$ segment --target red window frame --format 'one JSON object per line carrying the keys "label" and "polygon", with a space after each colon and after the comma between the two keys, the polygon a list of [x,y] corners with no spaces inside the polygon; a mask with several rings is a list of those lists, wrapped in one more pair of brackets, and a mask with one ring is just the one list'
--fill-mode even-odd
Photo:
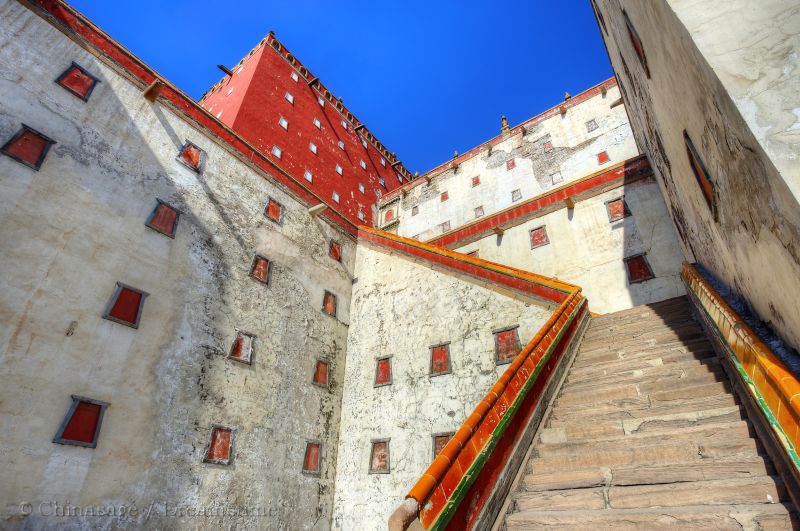
{"label": "red window frame", "polygon": [[[529,237],[532,250],[533,249],[544,246],[549,245],[549,237],[546,230],[546,226],[542,225],[531,229],[529,232]],[[534,234],[543,234],[543,239],[538,241],[534,241]]]}
{"label": "red window frame", "polygon": [[[20,130],[0,148],[0,152],[16,161],[37,171],[40,169],[52,145],[57,143],[45,135],[23,123]],[[29,142],[34,139],[39,142],[39,146],[30,146],[38,148],[39,153],[34,157],[29,157],[30,154],[25,152],[27,146],[21,145],[24,142]]]}
{"label": "red window frame", "polygon": [[[606,208],[610,223],[612,223],[631,216],[631,214],[624,196],[610,200],[606,202]],[[616,205],[620,203],[621,201],[622,207],[622,213],[616,212],[614,211],[617,210]]]}
{"label": "red window frame", "polygon": [[430,346],[430,357],[429,376],[438,376],[452,373],[452,368],[450,352],[449,348],[450,342],[446,342]]}
{"label": "red window frame", "polygon": [[279,202],[273,198],[269,197],[266,204],[264,210],[264,214],[266,218],[280,225],[283,223],[284,215],[284,206]]}
{"label": "red window frame", "polygon": [[626,268],[629,284],[640,283],[655,278],[653,271],[646,257],[646,253],[642,253],[630,256],[623,259]]}
{"label": "red window frame", "polygon": [[[518,355],[522,348],[521,342],[519,336],[519,328],[516,324],[515,326],[494,330],[493,332],[495,340],[495,361],[497,365],[511,363],[516,356]],[[500,351],[503,347],[508,346],[509,340],[514,342],[513,350],[515,351],[513,355]]]}
{"label": "red window frame", "polygon": [[96,449],[105,409],[110,405],[106,402],[75,395],[71,395],[72,402],[55,435],[52,442],[58,444],[80,446]]}
{"label": "red window frame", "polygon": [[[369,469],[369,474],[387,474],[391,472],[390,449],[390,439],[374,439],[371,441],[371,445]],[[375,468],[376,458],[376,451],[380,446],[381,444],[385,453],[384,465]]]}
{"label": "red window frame", "polygon": [[[102,315],[103,318],[127,326],[137,329],[140,323],[145,300],[149,294],[143,291],[123,283],[117,282],[113,293]],[[136,304],[136,309],[131,307]]]}
{"label": "red window frame", "polygon": [[229,465],[233,462],[235,443],[235,429],[225,426],[216,424],[212,424],[211,431],[204,455],[203,462],[212,464],[223,465]]}
{"label": "red window frame", "polygon": [[318,386],[327,388],[329,387],[330,375],[330,364],[327,360],[319,358],[315,360],[314,371],[312,377],[312,383]]}
{"label": "red window frame", "polygon": [[310,441],[306,441],[306,446],[304,454],[302,473],[308,475],[319,476],[321,472],[321,458],[322,446],[320,441],[312,440]]}
{"label": "red window frame", "polygon": [[[242,330],[239,330],[233,342],[229,353],[228,358],[241,363],[251,365],[254,357],[255,349],[256,335]],[[245,355],[241,354],[245,344],[249,345],[248,351]],[[249,344],[245,342],[249,340]]]}
{"label": "red window frame", "polygon": [[84,101],[88,100],[96,86],[100,81],[97,77],[91,74],[84,68],[73,61],[70,66],[55,80],[56,83],[75,96]]}
{"label": "red window frame", "polygon": [[[187,139],[178,154],[177,159],[180,163],[197,173],[202,173],[205,164],[206,154],[200,147],[188,140]],[[194,160],[194,153],[197,153],[197,161]]]}
{"label": "red window frame", "polygon": [[444,202],[448,200],[449,199],[449,195],[447,191],[445,191],[441,193],[440,198],[440,202]]}
{"label": "red window frame", "polygon": [[146,226],[164,235],[174,239],[178,224],[180,213],[176,208],[157,198],[157,205],[148,217],[145,223]]}
{"label": "red window frame", "polygon": [[473,176],[472,179],[472,187],[475,187],[481,185],[480,176]]}
{"label": "red window frame", "polygon": [[511,170],[515,168],[516,166],[516,164],[515,159],[512,158],[506,162],[506,170]]}
{"label": "red window frame", "polygon": [[329,246],[329,256],[338,262],[341,262],[342,257],[341,250],[341,244],[331,239]]}
{"label": "red window frame", "polygon": [[374,387],[379,387],[389,385],[391,385],[393,381],[392,370],[391,356],[387,356],[376,359],[376,365],[374,383]]}
{"label": "red window frame", "polygon": [[610,157],[607,152],[608,151],[603,151],[597,154],[597,156],[598,164],[601,165],[606,163],[610,161]]}
{"label": "red window frame", "polygon": [[326,314],[336,318],[337,308],[337,299],[336,295],[326,290],[325,289],[323,297],[322,311]]}
{"label": "red window frame", "polygon": [[265,257],[258,254],[254,256],[251,266],[249,274],[252,278],[263,284],[268,285],[271,277],[271,261]]}

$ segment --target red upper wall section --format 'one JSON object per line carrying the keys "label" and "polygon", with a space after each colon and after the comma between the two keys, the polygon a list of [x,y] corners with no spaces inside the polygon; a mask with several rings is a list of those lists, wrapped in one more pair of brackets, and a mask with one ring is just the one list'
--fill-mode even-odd
{"label": "red upper wall section", "polygon": [[[356,223],[372,224],[373,206],[381,196],[399,187],[407,172],[399,163],[328,90],[324,87],[270,34],[234,68],[232,76],[226,76],[201,99],[202,106],[298,179],[304,179],[307,171],[312,173],[312,182],[305,184],[328,203],[336,203],[335,194],[339,199],[339,211]],[[275,146],[281,150],[280,159],[272,153]],[[309,149],[312,142],[317,148],[316,154]],[[285,129],[281,124],[282,117],[289,124]],[[287,100],[286,94],[292,95],[293,102]]]}

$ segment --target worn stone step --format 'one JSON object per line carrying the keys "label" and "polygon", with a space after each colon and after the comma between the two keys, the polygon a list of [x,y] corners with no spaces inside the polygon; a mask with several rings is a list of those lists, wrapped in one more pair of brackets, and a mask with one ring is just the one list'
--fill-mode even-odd
{"label": "worn stone step", "polygon": [[696,363],[678,366],[665,366],[627,371],[614,375],[597,377],[592,379],[586,379],[575,382],[568,380],[563,388],[573,391],[585,390],[602,387],[614,383],[623,384],[697,377],[702,375],[721,376],[727,378],[721,366],[713,357],[709,363]]}
{"label": "worn stone step", "polygon": [[714,349],[710,349],[693,352],[687,352],[677,349],[672,349],[651,353],[641,356],[632,356],[628,358],[619,358],[586,365],[574,366],[570,369],[570,374],[580,378],[587,375],[602,376],[614,374],[624,371],[683,363],[715,357]]}
{"label": "worn stone step", "polygon": [[547,510],[523,511],[508,515],[505,522],[507,531],[520,531],[547,528],[595,531],[599,529],[630,530],[659,530],[663,529],[676,530],[707,530],[711,529],[725,531],[793,529],[799,523],[790,504],[774,504],[694,506],[663,508],[629,509],[578,510],[563,511]]}
{"label": "worn stone step", "polygon": [[737,405],[736,398],[731,394],[723,394],[710,397],[703,397],[676,402],[654,403],[647,397],[642,397],[608,402],[594,405],[590,408],[585,405],[579,405],[567,407],[555,407],[550,418],[551,425],[558,425],[571,424],[577,421],[584,424],[621,419],[631,419],[682,413],[688,413]]}
{"label": "worn stone step", "polygon": [[677,467],[671,464],[665,465],[645,465],[629,467],[623,466],[607,468],[593,467],[584,469],[537,473],[529,473],[522,478],[521,488],[526,491],[536,491],[587,488],[616,485],[643,485],[669,483],[705,481],[723,479],[739,479],[773,475],[775,471],[771,464],[759,455],[734,461],[716,460],[704,460],[685,467]]}
{"label": "worn stone step", "polygon": [[[599,382],[602,378],[611,381],[618,378],[620,382],[624,378],[653,375],[656,375],[674,370],[685,369],[689,370],[694,369],[707,368],[711,368],[719,366],[719,359],[715,356],[704,355],[707,356],[699,359],[690,356],[683,360],[677,360],[673,363],[653,365],[637,368],[630,368],[626,364],[621,363],[618,371],[611,373],[606,370],[597,370],[571,371],[568,376],[565,382],[565,386],[575,386],[587,383]],[[625,360],[621,359],[618,361],[622,362]]]}
{"label": "worn stone step", "polygon": [[631,316],[644,316],[640,318],[653,318],[662,315],[669,315],[670,311],[683,309],[689,307],[689,302],[687,296],[682,296],[655,303],[641,305],[611,313],[603,314],[593,318],[591,322],[603,323],[621,319]]}
{"label": "worn stone step", "polygon": [[703,336],[703,331],[699,323],[692,321],[686,321],[673,327],[666,326],[660,327],[640,327],[636,329],[611,335],[589,338],[584,337],[581,344],[581,350],[588,355],[611,348],[642,344],[661,344],[677,340],[684,341],[698,338]]}
{"label": "worn stone step", "polygon": [[678,335],[671,332],[656,335],[648,334],[643,337],[629,338],[607,339],[593,345],[582,343],[578,357],[582,364],[596,363],[610,353],[621,353],[638,354],[650,352],[663,348],[677,347],[695,345],[701,345],[708,340],[699,326],[690,334]]}
{"label": "worn stone step", "polygon": [[[676,382],[670,390],[668,385],[659,386],[655,383],[646,385],[642,384],[631,384],[609,387],[605,389],[585,391],[559,396],[556,400],[556,405],[565,407],[584,404],[588,407],[610,401],[625,399],[633,399],[641,397],[649,397],[651,405],[654,401],[667,401],[712,396],[729,392],[729,383],[725,381],[709,381],[705,378]],[[640,391],[641,387],[645,388]]]}
{"label": "worn stone step", "polygon": [[533,492],[527,492],[523,491],[514,493],[512,512],[540,509],[562,510],[577,509],[606,509],[606,504],[603,487],[593,488],[571,489]]}
{"label": "worn stone step", "polygon": [[581,351],[576,360],[577,366],[581,367],[597,365],[601,363],[650,357],[654,358],[663,353],[670,353],[677,351],[689,354],[697,352],[706,352],[714,349],[706,337],[699,337],[689,341],[677,340],[668,343],[658,344],[638,344],[633,347],[610,343],[607,348],[589,353]]}
{"label": "worn stone step", "polygon": [[631,335],[639,335],[643,332],[655,332],[688,326],[690,325],[699,326],[699,324],[694,318],[689,310],[667,321],[660,320],[632,321],[615,323],[611,323],[605,326],[594,326],[589,328],[584,335],[584,340],[591,342],[606,340]]}

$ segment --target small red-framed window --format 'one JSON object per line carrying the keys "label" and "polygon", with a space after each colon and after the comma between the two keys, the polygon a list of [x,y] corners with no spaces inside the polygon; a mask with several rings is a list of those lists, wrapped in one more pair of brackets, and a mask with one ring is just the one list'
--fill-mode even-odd
{"label": "small red-framed window", "polygon": [[329,361],[321,359],[316,359],[314,367],[314,372],[312,378],[312,382],[316,385],[324,387],[328,387],[329,383],[329,368],[330,370]]}
{"label": "small red-framed window", "polygon": [[194,171],[200,173],[202,171],[206,156],[204,151],[196,145],[187,140],[181,149],[178,156],[179,161]]}
{"label": "small red-framed window", "polygon": [[310,475],[320,475],[321,453],[321,444],[317,441],[307,441],[304,456],[302,473]]}
{"label": "small red-framed window", "polygon": [[543,146],[543,149],[545,153],[548,153],[554,150],[552,141],[546,141]]}
{"label": "small red-framed window", "polygon": [[56,79],[56,83],[68,91],[82,100],[87,101],[99,80],[85,69],[74,62]]}
{"label": "small red-framed window", "polygon": [[600,165],[604,164],[608,162],[609,162],[610,158],[607,152],[608,151],[603,151],[597,154],[597,160]]}
{"label": "small red-framed window", "polygon": [[283,205],[274,199],[270,197],[268,200],[264,210],[264,215],[270,220],[279,224],[283,222],[284,209]]}
{"label": "small red-framed window", "polygon": [[628,35],[636,54],[640,61],[647,77],[650,78],[650,74],[646,56],[641,38],[640,38],[629,17],[625,10],[623,10],[623,16],[626,26]]}
{"label": "small red-framed window", "polygon": [[144,304],[145,299],[148,295],[147,293],[127,285],[117,282],[114,292],[103,314],[103,318],[134,328],[138,328]]}
{"label": "small red-framed window", "polygon": [[440,201],[443,202],[447,201],[449,199],[449,195],[447,191],[445,191],[441,193],[440,197]]}
{"label": "small red-framed window", "polygon": [[203,462],[222,465],[229,465],[233,462],[234,449],[234,440],[235,430],[229,427],[217,425],[212,425],[212,428],[209,440],[205,453]]}
{"label": "small red-framed window", "polygon": [[238,331],[230,350],[229,358],[236,361],[247,364],[252,364],[252,361],[255,349],[256,335],[243,331]]}
{"label": "small red-framed window", "polygon": [[655,277],[653,272],[646,257],[646,253],[636,255],[624,258],[624,261],[628,275],[629,284],[632,284],[646,281]]}
{"label": "small red-framed window", "polygon": [[518,330],[518,326],[513,326],[493,331],[495,338],[495,360],[498,365],[501,364],[510,363],[517,355],[521,350],[521,345]]}
{"label": "small red-framed window", "polygon": [[372,440],[371,445],[370,460],[369,473],[383,473],[387,474],[390,473],[390,464],[389,439],[380,439],[376,440]]}
{"label": "small red-framed window", "polygon": [[35,170],[39,170],[51,146],[57,142],[24,124],[23,123],[21,128],[0,150],[4,154],[17,161]]}
{"label": "small red-framed window", "polygon": [[451,364],[449,346],[449,342],[447,343],[440,344],[429,347],[431,351],[430,366],[430,375],[433,376],[447,374],[451,373]]}
{"label": "small red-framed window", "polygon": [[689,163],[696,180],[700,187],[704,198],[716,220],[716,204],[714,192],[714,185],[710,178],[705,166],[691,139],[686,131],[684,131],[684,137]]}
{"label": "small red-framed window", "polygon": [[384,217],[384,222],[387,223],[393,220],[394,214],[393,209],[390,209],[385,212]]}
{"label": "small red-framed window", "polygon": [[174,239],[179,217],[179,212],[175,208],[164,202],[157,199],[157,204],[144,225]]}
{"label": "small red-framed window", "polygon": [[531,249],[547,245],[549,244],[549,238],[546,230],[546,226],[542,226],[531,229],[530,233],[530,237]]}
{"label": "small red-framed window", "polygon": [[507,170],[511,170],[515,168],[516,166],[516,164],[515,159],[511,159],[506,162],[506,168]]}
{"label": "small red-framed window", "polygon": [[608,201],[606,204],[609,222],[614,222],[630,216],[631,215],[624,197],[622,197]]}
{"label": "small red-framed window", "polygon": [[439,455],[444,448],[447,444],[452,438],[455,433],[451,432],[449,433],[445,433],[435,434],[432,436],[433,440],[433,458]]}
{"label": "small red-framed window", "polygon": [[341,262],[342,253],[341,248],[341,244],[335,241],[331,240],[329,246],[329,256],[335,260]]}
{"label": "small red-framed window", "polygon": [[374,387],[389,385],[392,383],[392,378],[391,357],[384,357],[376,360],[376,367],[374,383]]}
{"label": "small red-framed window", "polygon": [[72,402],[53,440],[54,443],[60,444],[81,446],[95,448],[98,440],[102,420],[108,403],[83,397],[71,395]]}
{"label": "small red-framed window", "polygon": [[336,295],[328,291],[324,291],[323,302],[322,308],[323,312],[331,316],[336,317],[337,309],[337,299]]}
{"label": "small red-framed window", "polygon": [[256,280],[264,284],[269,284],[271,266],[271,262],[265,257],[260,255],[256,255],[253,260],[250,270],[250,276]]}
{"label": "small red-framed window", "polygon": [[475,176],[473,177],[472,178],[472,187],[475,187],[480,185],[481,181],[479,176]]}

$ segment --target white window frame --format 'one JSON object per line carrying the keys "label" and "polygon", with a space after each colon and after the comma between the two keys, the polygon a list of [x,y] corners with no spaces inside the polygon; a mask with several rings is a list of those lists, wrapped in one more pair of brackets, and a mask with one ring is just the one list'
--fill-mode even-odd
{"label": "white window frame", "polygon": [[304,172],[304,178],[309,182],[313,182],[313,175],[311,171],[306,169]]}
{"label": "white window frame", "polygon": [[282,149],[280,148],[276,145],[274,145],[271,151],[272,155],[273,155],[279,159],[283,158],[282,157]]}
{"label": "white window frame", "polygon": [[312,142],[309,143],[309,148],[312,153],[316,155],[318,151],[317,145]]}
{"label": "white window frame", "polygon": [[291,104],[293,105],[294,103],[294,97],[291,93],[287,91],[285,94],[284,98]]}
{"label": "white window frame", "polygon": [[282,115],[279,119],[279,124],[283,129],[288,131],[288,124],[289,126],[288,120],[286,120]]}

